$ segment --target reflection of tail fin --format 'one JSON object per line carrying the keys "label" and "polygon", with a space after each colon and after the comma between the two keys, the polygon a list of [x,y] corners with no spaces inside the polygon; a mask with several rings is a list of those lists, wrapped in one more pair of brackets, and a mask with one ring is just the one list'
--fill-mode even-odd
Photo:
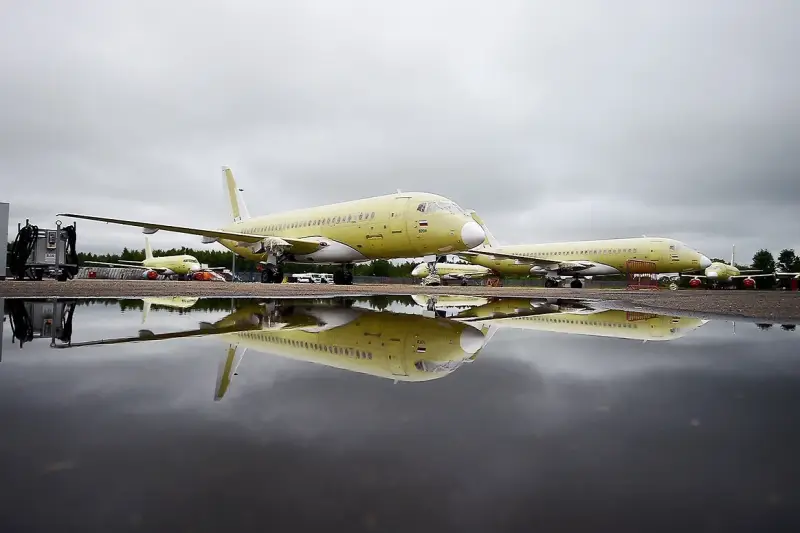
{"label": "reflection of tail fin", "polygon": [[238,345],[234,344],[230,344],[227,351],[225,359],[221,362],[218,374],[215,392],[214,401],[220,401],[230,386],[233,376],[237,375],[236,371],[242,359],[246,349],[237,354]]}
{"label": "reflection of tail fin", "polygon": [[481,226],[484,231],[485,235],[485,239],[482,245],[478,246],[477,249],[484,247],[490,247],[494,248],[499,246],[499,242],[495,238],[489,230],[479,215],[474,211],[470,211],[472,218]]}
{"label": "reflection of tail fin", "polygon": [[148,237],[145,236],[145,258],[149,260],[149,259],[153,259],[153,256],[151,246]]}
{"label": "reflection of tail fin", "polygon": [[228,197],[231,211],[230,213],[234,222],[239,222],[251,218],[241,194],[242,190],[238,188],[234,179],[231,169],[223,165],[222,170],[224,187]]}
{"label": "reflection of tail fin", "polygon": [[142,322],[143,325],[145,322],[151,306],[151,303],[148,301],[143,301]]}

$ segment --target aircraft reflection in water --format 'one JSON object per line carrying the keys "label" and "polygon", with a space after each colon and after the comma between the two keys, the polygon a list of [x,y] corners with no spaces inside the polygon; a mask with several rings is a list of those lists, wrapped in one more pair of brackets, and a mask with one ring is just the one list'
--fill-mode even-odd
{"label": "aircraft reflection in water", "polygon": [[[212,337],[227,344],[217,377],[215,399],[220,400],[229,388],[247,349],[397,381],[428,381],[443,377],[476,358],[499,328],[509,328],[641,340],[673,340],[692,332],[709,321],[701,317],[662,315],[646,309],[636,310],[596,309],[581,301],[550,298],[532,299],[438,295],[434,296],[415,295],[396,299],[411,300],[423,308],[422,314],[378,311],[353,304],[375,302],[368,298],[284,299],[260,302],[249,300],[206,300],[191,298],[143,298],[143,321],[150,306],[170,308],[190,312],[193,306],[221,309],[240,307],[216,322],[201,322],[196,329],[156,334],[149,330],[140,330],[137,336],[72,343],[72,323],[77,301],[56,299],[26,300],[6,299],[4,309],[10,320],[13,342],[23,343],[49,335],[52,348],[66,348],[166,340],[187,337]],[[761,330],[772,326],[756,320],[744,320],[754,322]],[[782,330],[794,331],[794,325],[783,324]]]}
{"label": "aircraft reflection in water", "polygon": [[229,345],[219,371],[215,398],[220,399],[228,389],[247,349],[399,381],[427,381],[445,376],[476,357],[491,336],[487,329],[444,318],[373,310],[353,306],[339,299],[322,300],[281,300],[258,303],[250,302],[218,321],[201,323],[199,329],[157,334],[147,330],[140,331],[139,336],[74,343],[64,347],[76,347],[162,340],[184,337],[212,336]]}
{"label": "aircraft reflection in water", "polygon": [[174,309],[189,309],[195,305],[199,299],[198,297],[175,296],[173,297],[148,297],[142,298],[143,303],[142,318],[142,323],[145,323],[148,314],[152,306],[169,308]]}
{"label": "aircraft reflection in water", "polygon": [[468,305],[470,297],[444,298],[437,296],[414,295],[414,301],[430,310],[436,309],[437,313],[446,313],[449,307],[459,309],[451,318],[476,323],[489,324],[493,327],[518,329],[641,340],[670,340],[679,338],[707,323],[706,319],[621,310],[611,310],[595,309],[576,301],[556,299],[519,299],[505,298],[488,300],[476,298],[473,307]]}

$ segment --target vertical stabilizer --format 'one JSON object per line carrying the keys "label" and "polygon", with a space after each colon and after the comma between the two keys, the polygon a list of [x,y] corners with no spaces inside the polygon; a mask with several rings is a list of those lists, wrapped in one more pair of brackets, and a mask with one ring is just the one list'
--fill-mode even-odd
{"label": "vertical stabilizer", "polygon": [[241,194],[242,190],[238,188],[233,176],[231,169],[223,165],[222,170],[223,184],[229,201],[230,213],[234,222],[239,222],[251,218]]}
{"label": "vertical stabilizer", "polygon": [[145,258],[146,260],[153,259],[153,256],[151,246],[148,237],[145,236]]}
{"label": "vertical stabilizer", "polygon": [[477,249],[489,247],[494,248],[499,247],[499,243],[488,229],[483,221],[479,215],[473,210],[469,213],[475,221],[481,226],[484,231],[485,235],[484,241]]}

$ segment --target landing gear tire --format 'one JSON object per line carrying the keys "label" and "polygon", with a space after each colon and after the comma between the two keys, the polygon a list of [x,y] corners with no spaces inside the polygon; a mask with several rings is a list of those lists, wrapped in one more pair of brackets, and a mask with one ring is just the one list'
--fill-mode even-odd
{"label": "landing gear tire", "polygon": [[461,286],[467,286],[468,284],[466,280],[464,280],[461,282]]}
{"label": "landing gear tire", "polygon": [[558,282],[554,280],[550,279],[546,279],[545,282],[545,287],[548,288],[554,288],[558,286]]}
{"label": "landing gear tire", "polygon": [[582,284],[581,280],[576,278],[577,279],[573,279],[570,285],[571,288],[575,289],[579,289],[583,287],[583,282]]}
{"label": "landing gear tire", "polygon": [[266,267],[261,273],[261,283],[280,283],[282,280],[282,270],[274,267]]}

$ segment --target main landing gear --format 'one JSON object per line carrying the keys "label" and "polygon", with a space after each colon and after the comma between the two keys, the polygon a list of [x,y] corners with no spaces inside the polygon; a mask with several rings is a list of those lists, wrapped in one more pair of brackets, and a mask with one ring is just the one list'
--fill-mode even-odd
{"label": "main landing gear", "polygon": [[[552,278],[546,278],[544,285],[547,288],[552,288],[559,287],[560,283],[560,280]],[[583,283],[580,278],[575,277],[570,283],[570,288],[577,289],[583,288]]]}
{"label": "main landing gear", "polygon": [[261,283],[281,283],[283,279],[283,269],[277,265],[271,264],[267,264],[261,272]]}
{"label": "main landing gear", "polygon": [[351,264],[346,264],[336,271],[333,276],[334,284],[339,285],[352,285],[353,281],[353,270],[354,266]]}

